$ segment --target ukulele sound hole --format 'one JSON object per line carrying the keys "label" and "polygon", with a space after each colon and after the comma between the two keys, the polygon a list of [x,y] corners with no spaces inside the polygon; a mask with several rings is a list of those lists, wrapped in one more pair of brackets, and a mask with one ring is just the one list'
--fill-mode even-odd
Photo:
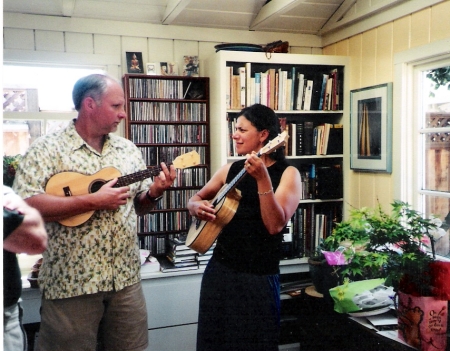
{"label": "ukulele sound hole", "polygon": [[93,181],[95,182],[91,183],[89,191],[90,193],[94,193],[98,191],[106,182],[104,181],[99,180],[97,181]]}

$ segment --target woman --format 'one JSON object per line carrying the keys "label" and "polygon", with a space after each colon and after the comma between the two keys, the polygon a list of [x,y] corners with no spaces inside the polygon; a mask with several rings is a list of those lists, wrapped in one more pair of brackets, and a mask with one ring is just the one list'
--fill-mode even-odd
{"label": "woman", "polygon": [[225,183],[229,183],[244,167],[248,173],[236,184],[242,196],[235,215],[222,231],[219,237],[213,254],[204,273],[201,288],[197,346],[198,351],[242,350],[249,351],[278,350],[280,296],[279,287],[279,261],[281,254],[282,230],[296,209],[300,198],[301,179],[297,168],[288,165],[284,158],[284,149],[280,148],[271,153],[258,157],[257,152],[270,140],[275,139],[280,132],[279,120],[273,110],[263,105],[257,104],[242,110],[237,118],[235,131],[233,136],[238,154],[246,155],[246,159],[222,166],[201,190],[189,200],[188,207],[191,215],[206,221],[215,221],[216,211],[208,200],[213,198]]}

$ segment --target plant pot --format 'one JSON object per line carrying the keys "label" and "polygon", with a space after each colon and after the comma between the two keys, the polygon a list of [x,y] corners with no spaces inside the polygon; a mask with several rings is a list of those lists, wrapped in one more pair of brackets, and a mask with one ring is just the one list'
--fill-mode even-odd
{"label": "plant pot", "polygon": [[347,266],[343,265],[330,265],[325,262],[323,272],[324,272],[323,287],[324,293],[323,293],[325,301],[331,309],[334,305],[334,302],[330,294],[329,290],[335,287],[343,284],[343,278],[341,272]]}
{"label": "plant pot", "polygon": [[325,260],[315,260],[310,258],[308,259],[309,269],[310,275],[315,289],[317,293],[323,294],[324,292],[325,266],[327,264]]}

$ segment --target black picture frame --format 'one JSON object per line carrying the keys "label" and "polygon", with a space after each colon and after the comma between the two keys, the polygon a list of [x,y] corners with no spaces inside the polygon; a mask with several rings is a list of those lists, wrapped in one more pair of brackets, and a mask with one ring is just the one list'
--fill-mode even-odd
{"label": "black picture frame", "polygon": [[128,73],[135,74],[140,74],[144,73],[144,67],[143,63],[142,52],[126,52],[127,70]]}

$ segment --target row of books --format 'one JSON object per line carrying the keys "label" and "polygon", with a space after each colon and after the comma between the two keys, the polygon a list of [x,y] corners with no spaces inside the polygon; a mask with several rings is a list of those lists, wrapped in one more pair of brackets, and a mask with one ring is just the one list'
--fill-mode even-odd
{"label": "row of books", "polygon": [[320,199],[324,200],[333,199],[338,199],[342,198],[342,183],[343,181],[341,164],[322,165],[310,164],[301,168],[307,167],[309,169],[300,171],[301,179],[301,185],[302,195],[301,199]]}
{"label": "row of books", "polygon": [[281,117],[280,122],[282,130],[287,130],[289,137],[286,149],[286,156],[292,156],[315,155],[328,155],[343,154],[343,124],[336,124],[324,123],[316,124],[312,121],[301,121],[294,123],[288,123],[285,117]]}
{"label": "row of books", "polygon": [[[288,123],[285,117],[280,117],[280,122],[281,130],[286,130],[289,136],[287,144],[285,148],[286,156],[322,155],[338,155],[343,153],[343,124],[338,124],[322,123],[318,124],[311,121],[299,121],[295,123]],[[227,152],[229,157],[239,156],[236,150],[235,141],[232,137],[235,129],[236,120],[228,114],[228,133],[229,137],[227,145]]]}
{"label": "row of books", "polygon": [[287,224],[283,230],[282,233],[283,237],[281,249],[281,259],[289,259],[297,257],[299,257],[298,252],[296,255],[293,250],[293,244],[294,236],[293,229],[294,231],[293,225],[292,218]]}
{"label": "row of books", "polygon": [[324,155],[338,153],[342,154],[343,142],[343,124],[336,124],[324,123],[314,127],[313,135],[313,148],[312,153],[318,155]]}
{"label": "row of books", "polygon": [[138,146],[147,165],[157,165],[159,166],[161,162],[171,163],[179,156],[183,155],[192,151],[196,151],[200,157],[200,164],[205,164],[206,154],[206,147],[198,146],[142,146],[138,145]]}
{"label": "row of books", "polygon": [[292,241],[290,245],[285,244],[285,252],[290,252],[290,258],[310,256],[316,249],[321,241],[331,235],[332,231],[336,224],[342,220],[342,204],[339,202],[320,203],[300,204],[291,220],[292,224]]}
{"label": "row of books", "polygon": [[149,125],[141,124],[137,125],[130,125],[130,140],[134,143],[181,143],[185,144],[190,143],[207,143],[207,130],[206,125],[192,125],[180,124],[176,125],[148,124]]}
{"label": "row of books", "polygon": [[177,99],[184,99],[183,84],[183,80],[161,79],[153,79],[129,78],[130,94],[130,98],[144,98]]}
{"label": "row of books", "polygon": [[325,73],[316,74],[310,74],[294,66],[288,69],[278,68],[270,68],[265,71],[257,71],[258,68],[252,68],[252,63],[246,63],[243,67],[227,66],[226,95],[226,104],[228,109],[241,109],[259,102],[275,110],[283,111],[292,110],[328,110],[335,111],[341,109],[340,97],[341,83],[337,67]]}
{"label": "row of books", "polygon": [[206,103],[184,103],[144,101],[131,101],[129,115],[131,121],[162,122],[205,122],[207,115]]}

